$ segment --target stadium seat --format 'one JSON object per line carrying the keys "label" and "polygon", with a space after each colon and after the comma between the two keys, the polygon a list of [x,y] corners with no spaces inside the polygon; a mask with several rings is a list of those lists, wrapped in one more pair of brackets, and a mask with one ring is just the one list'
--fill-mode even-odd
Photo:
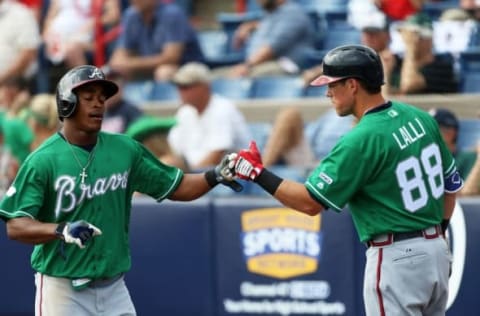
{"label": "stadium seat", "polygon": [[153,80],[146,80],[144,81],[136,81],[126,82],[123,87],[123,97],[128,101],[136,105],[140,106],[144,103],[152,100],[154,85],[155,84]]}
{"label": "stadium seat", "polygon": [[315,51],[310,51],[307,55],[305,65],[305,69],[311,68],[312,67],[319,66],[322,62],[325,55],[328,51],[326,50],[313,50]]}
{"label": "stadium seat", "polygon": [[218,30],[207,30],[198,32],[198,37],[199,43],[205,58],[209,59],[213,59],[217,58],[226,54],[227,50],[227,42],[228,40],[227,35],[224,31]]}
{"label": "stadium seat", "polygon": [[212,91],[226,97],[233,99],[245,99],[250,98],[251,92],[252,80],[247,78],[240,78],[236,79],[232,78],[217,78],[212,81],[211,85]]}
{"label": "stadium seat", "polygon": [[460,65],[461,69],[461,72],[465,73],[466,72],[476,72],[480,73],[480,49],[471,49],[473,50],[468,50],[460,53],[459,58]]}
{"label": "stadium seat", "polygon": [[315,0],[295,0],[295,1],[303,6],[308,9],[314,9],[318,11],[320,13],[324,13],[330,11],[343,12],[341,11],[346,12],[347,10],[348,0],[321,0],[323,1]]}
{"label": "stadium seat", "polygon": [[443,12],[449,9],[456,8],[460,7],[459,6],[458,0],[444,0],[442,1],[427,1],[423,4],[422,9],[423,13],[427,14],[431,19],[433,21],[438,21]]}
{"label": "stadium seat", "polygon": [[175,85],[169,82],[162,82],[158,81],[154,83],[154,84],[151,97],[151,100],[160,101],[162,101],[179,100],[179,96],[177,88]]}
{"label": "stadium seat", "polygon": [[254,79],[252,89],[252,98],[297,98],[303,96],[303,85],[304,83],[302,78],[295,76],[296,77],[286,76],[273,76],[271,77],[262,77]]}
{"label": "stadium seat", "polygon": [[459,151],[474,150],[478,144],[480,140],[480,119],[460,119],[460,127],[457,142],[457,150]]}
{"label": "stadium seat", "polygon": [[257,146],[260,151],[261,152],[262,152],[265,146],[269,136],[272,128],[272,124],[267,122],[249,122],[248,124],[252,137],[252,139],[256,141]]}
{"label": "stadium seat", "polygon": [[326,97],[327,86],[307,86],[304,90],[304,96],[307,97]]}
{"label": "stadium seat", "polygon": [[478,72],[466,72],[462,73],[461,88],[461,92],[466,93],[480,93],[480,71]]}
{"label": "stadium seat", "polygon": [[361,44],[361,32],[352,26],[348,27],[331,28],[327,31],[323,40],[323,50],[329,50],[341,45],[352,44]]}

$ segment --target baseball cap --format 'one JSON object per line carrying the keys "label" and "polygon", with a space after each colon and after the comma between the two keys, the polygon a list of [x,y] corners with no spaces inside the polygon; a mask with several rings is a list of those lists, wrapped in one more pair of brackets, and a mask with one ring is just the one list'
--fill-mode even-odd
{"label": "baseball cap", "polygon": [[456,129],[460,128],[459,127],[459,122],[455,114],[449,110],[441,108],[437,108],[439,109],[431,109],[429,112],[430,116],[431,114],[437,122],[439,126],[444,127],[448,127]]}
{"label": "baseball cap", "polygon": [[388,23],[386,15],[379,11],[373,11],[363,15],[357,19],[356,23],[356,27],[363,32],[375,33],[377,32],[388,31]]}
{"label": "baseball cap", "polygon": [[125,134],[140,142],[149,136],[155,133],[167,133],[176,123],[176,119],[173,117],[160,117],[148,116],[146,115],[134,121],[126,130]]}
{"label": "baseball cap", "polygon": [[429,16],[423,13],[419,13],[417,14],[411,15],[402,22],[399,23],[397,29],[400,30],[408,30],[418,32],[420,36],[425,38],[433,36],[433,29],[432,22]]}
{"label": "baseball cap", "polygon": [[177,85],[189,85],[197,83],[207,83],[211,81],[211,74],[209,68],[204,64],[197,62],[190,62],[180,67],[177,71],[172,78],[172,82]]}

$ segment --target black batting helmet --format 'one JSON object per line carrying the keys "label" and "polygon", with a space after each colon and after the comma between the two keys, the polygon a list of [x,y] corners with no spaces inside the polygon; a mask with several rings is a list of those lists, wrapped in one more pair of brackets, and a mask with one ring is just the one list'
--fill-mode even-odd
{"label": "black batting helmet", "polygon": [[331,50],[323,57],[323,74],[310,83],[314,86],[322,86],[346,78],[357,78],[365,82],[368,86],[377,87],[384,84],[384,76],[382,63],[377,53],[372,49],[366,46],[360,45],[344,45]]}
{"label": "black batting helmet", "polygon": [[115,82],[105,79],[104,73],[97,67],[90,65],[81,65],[83,66],[78,66],[68,71],[60,80],[57,86],[56,93],[56,100],[59,118],[63,121],[63,118],[70,117],[74,112],[77,105],[77,97],[75,93],[75,89],[88,83],[97,82],[101,83],[104,87],[105,94],[107,99],[116,94],[119,89]]}

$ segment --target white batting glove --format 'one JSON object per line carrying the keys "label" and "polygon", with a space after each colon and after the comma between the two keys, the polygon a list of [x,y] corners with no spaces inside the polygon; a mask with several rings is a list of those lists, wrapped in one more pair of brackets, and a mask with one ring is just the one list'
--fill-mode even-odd
{"label": "white batting glove", "polygon": [[[71,223],[70,222],[59,224],[56,231],[60,230],[58,233],[63,240],[67,243],[74,243],[79,247],[83,249],[88,241],[94,237],[102,234],[101,230],[93,225],[83,220],[79,220]],[[61,226],[64,225],[64,227]]]}

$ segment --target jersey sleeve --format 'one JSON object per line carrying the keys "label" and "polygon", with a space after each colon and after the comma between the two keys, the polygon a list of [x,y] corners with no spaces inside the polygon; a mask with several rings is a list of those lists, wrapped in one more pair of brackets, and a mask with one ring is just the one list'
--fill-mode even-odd
{"label": "jersey sleeve", "polygon": [[159,202],[170,196],[177,188],[183,177],[183,172],[181,169],[171,166],[165,165],[141,144],[137,142],[138,146],[138,157],[132,170],[132,176],[134,190],[151,196]]}
{"label": "jersey sleeve", "polygon": [[44,198],[47,178],[40,168],[34,168],[34,167],[30,160],[25,162],[19,170],[15,179],[0,203],[0,218],[6,220],[18,217],[29,217],[33,219],[36,219]]}
{"label": "jersey sleeve", "polygon": [[330,154],[324,158],[321,163],[311,174],[305,183],[307,189],[313,197],[314,197],[321,203],[337,211],[341,211],[354,194],[361,188],[365,181],[365,174],[369,171],[371,165],[367,160],[363,158],[362,153],[356,148],[348,145],[343,142],[339,142],[332,150]]}
{"label": "jersey sleeve", "polygon": [[439,141],[442,158],[443,164],[444,190],[448,193],[453,193],[457,192],[461,190],[464,184],[463,180],[457,167],[456,162],[453,156],[442,139]]}

